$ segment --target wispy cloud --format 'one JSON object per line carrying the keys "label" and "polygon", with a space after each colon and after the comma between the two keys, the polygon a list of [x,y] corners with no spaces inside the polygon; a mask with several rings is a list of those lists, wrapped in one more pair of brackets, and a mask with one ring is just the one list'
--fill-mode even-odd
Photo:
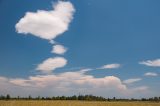
{"label": "wispy cloud", "polygon": [[20,20],[15,26],[18,33],[28,34],[29,33],[35,36],[39,37],[43,39],[51,40],[55,38],[61,34],[68,30],[69,24],[72,20],[73,18],[73,14],[75,11],[74,7],[73,7],[72,3],[65,1],[66,2],[60,1],[58,3],[53,5],[53,10],[47,11],[43,10],[39,10],[36,12],[27,12],[25,16],[22,18]]}
{"label": "wispy cloud", "polygon": [[[141,94],[140,93],[147,93],[149,91],[149,87],[147,86],[138,86],[140,87],[136,87],[130,90],[129,94],[133,94],[137,93]],[[141,96],[142,96],[143,95],[141,95]]]}
{"label": "wispy cloud", "polygon": [[44,61],[40,64],[37,66],[36,70],[39,70],[43,72],[44,73],[50,73],[54,70],[58,68],[64,67],[67,63],[67,60],[65,58],[61,57],[57,57],[53,58],[48,58],[48,59]]}
{"label": "wispy cloud", "polygon": [[128,79],[123,81],[123,83],[127,84],[131,84],[139,81],[143,79],[139,78],[131,78],[133,79]]}
{"label": "wispy cloud", "polygon": [[139,62],[139,64],[142,64],[147,66],[156,67],[160,67],[160,59],[155,59],[157,60],[150,60]]}
{"label": "wispy cloud", "polygon": [[121,65],[116,63],[117,64],[108,64],[103,66],[99,68],[96,69],[115,69],[120,68]]}
{"label": "wispy cloud", "polygon": [[152,76],[153,77],[158,76],[158,74],[153,72],[148,72],[143,75],[145,76]]}

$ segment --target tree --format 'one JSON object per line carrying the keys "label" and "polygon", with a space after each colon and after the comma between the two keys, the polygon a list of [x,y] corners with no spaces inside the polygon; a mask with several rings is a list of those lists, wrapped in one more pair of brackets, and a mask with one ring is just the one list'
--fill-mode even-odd
{"label": "tree", "polygon": [[71,97],[71,100],[77,100],[78,99],[76,95],[75,95]]}
{"label": "tree", "polygon": [[116,99],[116,97],[113,97],[114,102]]}
{"label": "tree", "polygon": [[8,93],[6,96],[6,100],[9,100],[10,99],[10,95]]}
{"label": "tree", "polygon": [[1,95],[0,98],[0,100],[4,100],[5,98],[5,96]]}
{"label": "tree", "polygon": [[158,97],[154,97],[154,101],[158,101]]}
{"label": "tree", "polygon": [[32,99],[31,95],[29,95],[28,98],[30,101]]}

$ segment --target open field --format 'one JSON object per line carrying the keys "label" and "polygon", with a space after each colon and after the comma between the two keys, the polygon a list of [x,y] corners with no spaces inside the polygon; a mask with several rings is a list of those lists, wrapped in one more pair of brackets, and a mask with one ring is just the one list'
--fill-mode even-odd
{"label": "open field", "polygon": [[94,101],[96,102],[90,101],[92,102],[88,101],[39,101],[41,100],[37,101],[36,100],[34,101],[35,100],[31,101],[27,101],[23,100],[19,101],[11,100],[13,101],[0,101],[0,106],[160,106],[160,103],[152,102],[104,102]]}

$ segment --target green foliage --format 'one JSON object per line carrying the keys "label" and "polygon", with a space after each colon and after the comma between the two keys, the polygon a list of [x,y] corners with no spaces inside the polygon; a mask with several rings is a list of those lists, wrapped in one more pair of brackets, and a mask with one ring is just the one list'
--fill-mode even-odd
{"label": "green foliage", "polygon": [[30,95],[27,97],[19,97],[21,96],[15,97],[10,97],[10,95],[8,94],[5,96],[1,95],[0,98],[0,100],[73,100],[88,101],[151,101],[160,102],[160,97],[145,98],[139,99],[130,98],[132,99],[123,99],[121,98],[119,99],[115,97],[111,98],[105,98],[100,96],[86,95],[81,95],[75,96],[77,95],[71,96],[58,96],[54,97],[56,96],[50,97],[43,97],[37,96],[39,97],[33,97]]}
{"label": "green foliage", "polygon": [[6,96],[6,100],[9,100],[10,99],[10,95],[8,93]]}

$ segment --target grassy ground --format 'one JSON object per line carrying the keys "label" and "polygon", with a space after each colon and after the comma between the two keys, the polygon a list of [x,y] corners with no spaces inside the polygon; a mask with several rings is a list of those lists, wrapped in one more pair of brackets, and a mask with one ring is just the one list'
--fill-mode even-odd
{"label": "grassy ground", "polygon": [[91,101],[93,102],[81,101],[17,101],[11,100],[13,101],[0,101],[0,106],[160,106],[160,103],[152,102],[97,102],[95,101],[96,102]]}

